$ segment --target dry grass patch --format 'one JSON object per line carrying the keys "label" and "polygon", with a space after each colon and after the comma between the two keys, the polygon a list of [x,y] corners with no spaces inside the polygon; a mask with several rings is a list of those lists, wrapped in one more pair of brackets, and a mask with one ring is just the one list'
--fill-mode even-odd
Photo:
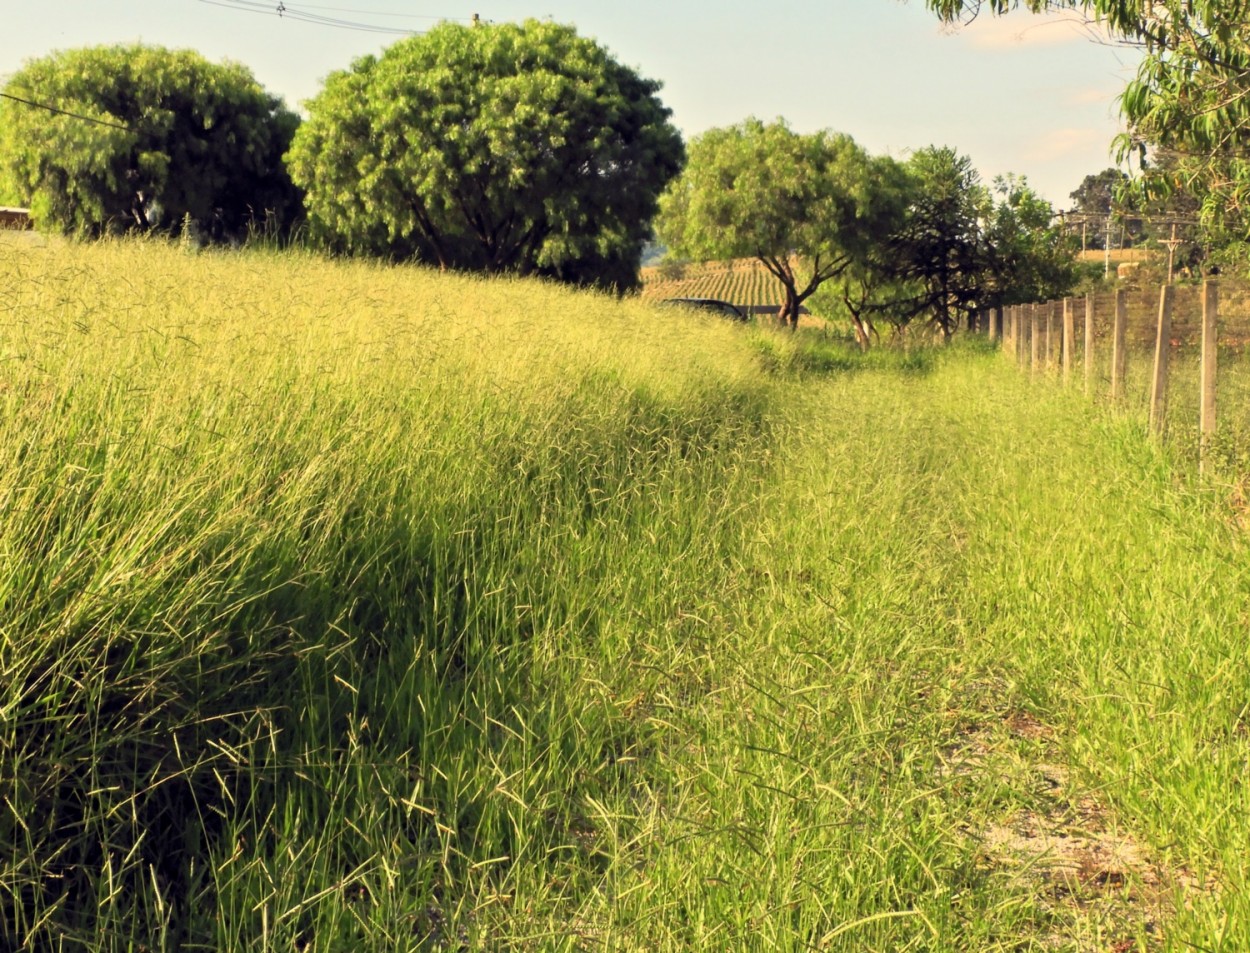
{"label": "dry grass patch", "polygon": [[967,712],[958,712],[962,725],[952,742],[942,747],[939,775],[956,780],[978,778],[1006,791],[998,817],[986,823],[971,823],[965,832],[978,843],[978,867],[991,876],[1005,880],[1013,892],[1024,892],[1035,900],[1049,921],[1046,934],[1037,938],[1045,949],[1130,951],[1164,949],[1164,937],[1179,903],[1189,907],[1199,894],[1215,892],[1215,883],[1199,881],[1188,869],[1170,864],[1161,852],[1145,842],[1109,811],[1095,792],[1078,787],[1065,763],[1056,731],[1026,711],[1006,711],[980,722],[969,722]]}

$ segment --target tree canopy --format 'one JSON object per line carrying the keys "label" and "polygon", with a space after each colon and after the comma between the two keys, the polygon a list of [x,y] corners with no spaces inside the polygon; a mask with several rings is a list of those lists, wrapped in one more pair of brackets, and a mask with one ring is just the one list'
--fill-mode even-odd
{"label": "tree canopy", "polygon": [[[996,15],[1021,6],[1038,13],[1051,8],[1080,10],[1105,23],[1114,34],[1141,47],[1145,53],[1135,78],[1129,82],[1119,102],[1129,128],[1118,142],[1122,157],[1135,154],[1145,162],[1145,185],[1155,196],[1185,189],[1203,197],[1203,214],[1209,221],[1237,229],[1245,237],[1250,231],[1250,114],[1250,35],[1245,28],[1250,9],[1246,0],[1027,0],[926,0],[926,5],[947,22],[970,18],[985,9]],[[1175,158],[1166,169],[1145,159],[1149,150]]]}
{"label": "tree canopy", "polygon": [[657,227],[661,240],[679,257],[700,260],[754,257],[777,278],[784,292],[778,318],[793,329],[797,324],[800,305],[811,297],[825,313],[845,310],[862,347],[868,347],[878,317],[900,326],[922,316],[948,337],[975,310],[1065,293],[1076,279],[1072,252],[1053,223],[1053,210],[1019,177],[1000,178],[993,191],[982,185],[970,159],[949,148],[930,147],[916,151],[906,163],[868,154],[846,135],[827,131],[799,135],[781,120],[769,124],[751,118],[740,124],[708,131],[690,143],[688,167],[664,195]]}
{"label": "tree canopy", "polygon": [[990,200],[970,159],[949,148],[930,147],[916,151],[906,166],[912,180],[907,218],[900,230],[891,236],[889,254],[884,264],[895,276],[910,281],[916,290],[912,297],[912,312],[928,314],[933,324],[949,336],[957,326],[959,315],[973,308],[981,295],[982,276],[987,270],[986,250],[982,241],[981,225]]}
{"label": "tree canopy", "polygon": [[1001,176],[989,188],[982,183],[969,158],[948,147],[929,147],[916,151],[904,165],[906,204],[902,219],[886,239],[814,297],[816,304],[827,316],[844,307],[861,347],[867,347],[880,319],[900,328],[918,319],[947,337],[980,310],[1068,294],[1077,277],[1073,246],[1064,237],[1052,209],[1020,176]]}
{"label": "tree canopy", "polygon": [[783,120],[767,124],[753,118],[739,124],[706,132],[690,143],[688,167],[665,195],[657,228],[661,238],[675,254],[699,260],[754,256],[779,280],[785,292],[779,318],[792,327],[797,326],[800,305],[828,280],[845,273],[883,243],[901,219],[905,202],[904,175],[893,159],[871,157],[848,136],[827,130],[805,135],[794,132]]}
{"label": "tree canopy", "polygon": [[426,34],[408,38],[329,77],[322,92],[307,104],[309,117],[298,132],[288,157],[293,177],[306,191],[306,204],[314,235],[336,250],[433,263],[445,268],[547,275],[570,281],[625,286],[633,283],[660,192],[680,169],[684,154],[681,138],[657,94],[660,86],[616,62],[605,49],[566,26],[530,20],[522,24],[440,25]]}
{"label": "tree canopy", "polygon": [[1129,185],[1129,177],[1124,171],[1116,168],[1107,168],[1099,172],[1086,175],[1076,190],[1070,193],[1073,204],[1068,220],[1069,226],[1077,229],[1081,237],[1082,249],[1106,249],[1113,224],[1118,228],[1123,228],[1130,222],[1135,223],[1134,236],[1140,231],[1140,221]]}
{"label": "tree canopy", "polygon": [[908,210],[903,225],[894,233],[880,258],[884,293],[871,307],[900,322],[924,315],[928,323],[947,337],[979,310],[1060,296],[1068,292],[1077,279],[1073,251],[1056,222],[1052,208],[1018,175],[999,176],[990,188],[983,184],[970,159],[949,147],[929,147],[915,151],[906,166],[910,181]]}
{"label": "tree canopy", "polygon": [[1065,235],[1063,224],[1050,204],[1034,191],[1023,176],[1006,175],[995,178],[992,190],[993,199],[984,228],[984,238],[987,274],[978,303],[981,308],[1026,303],[1058,298],[1070,293],[1078,279],[1075,239]]}
{"label": "tree canopy", "polygon": [[252,218],[271,212],[283,218],[298,208],[298,198],[281,163],[299,120],[281,101],[265,92],[246,68],[234,63],[213,64],[193,51],[134,45],[73,49],[30,61],[7,81],[0,104],[0,188],[30,207],[42,228],[93,235],[109,232],[177,225],[188,215],[209,235],[224,238],[240,234]]}

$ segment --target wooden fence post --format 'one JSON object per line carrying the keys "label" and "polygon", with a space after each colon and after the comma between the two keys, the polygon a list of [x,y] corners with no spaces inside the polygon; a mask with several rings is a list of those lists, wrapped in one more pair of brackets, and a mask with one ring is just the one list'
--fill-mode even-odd
{"label": "wooden fence post", "polygon": [[1063,383],[1066,387],[1070,382],[1071,368],[1075,334],[1074,327],[1074,315],[1073,298],[1065,297],[1062,304],[1063,312],[1063,335],[1062,348]]}
{"label": "wooden fence post", "polygon": [[1094,324],[1095,306],[1093,294],[1088,292],[1085,297],[1084,359],[1084,366],[1085,394],[1088,398],[1092,393],[1092,388],[1094,372]]}
{"label": "wooden fence post", "polygon": [[1219,281],[1206,280],[1203,285],[1202,331],[1200,384],[1201,388],[1200,432],[1200,471],[1204,469],[1210,441],[1216,429],[1218,304],[1219,296]]}
{"label": "wooden fence post", "polygon": [[1045,344],[1044,369],[1048,372],[1054,367],[1054,320],[1055,302],[1045,304]]}
{"label": "wooden fence post", "polygon": [[1021,341],[1020,348],[1020,363],[1021,367],[1027,367],[1029,364],[1029,356],[1031,343],[1030,338],[1030,323],[1026,306],[1021,305],[1019,309],[1019,321]]}
{"label": "wooden fence post", "polygon": [[988,335],[991,342],[996,341],[1001,337],[1001,329],[1002,309],[1000,305],[989,311],[989,318]]}
{"label": "wooden fence post", "polygon": [[1032,376],[1036,376],[1038,370],[1039,354],[1039,334],[1038,305],[1034,304],[1030,306],[1030,367]]}
{"label": "wooden fence post", "polygon": [[1161,291],[1157,330],[1154,369],[1152,384],[1149,423],[1153,433],[1162,434],[1165,424],[1172,315],[1175,287],[1169,284],[1163,286]]}
{"label": "wooden fence post", "polygon": [[1126,350],[1127,300],[1127,290],[1121,289],[1116,291],[1113,331],[1111,398],[1113,402],[1118,402],[1123,396],[1124,381],[1126,372],[1127,355]]}

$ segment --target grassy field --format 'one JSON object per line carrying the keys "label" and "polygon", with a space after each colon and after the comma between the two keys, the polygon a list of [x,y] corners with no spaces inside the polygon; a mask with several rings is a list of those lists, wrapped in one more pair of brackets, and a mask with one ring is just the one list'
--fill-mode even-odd
{"label": "grassy field", "polygon": [[0,948],[79,950],[1173,950],[1250,948],[1246,622],[1250,608],[1246,541],[1230,499],[1146,439],[1136,415],[1111,415],[1056,387],[1034,385],[988,349],[857,354],[829,343],[545,287],[256,253],[190,255],[160,245],[0,246]]}
{"label": "grassy field", "polygon": [[1112,265],[1127,262],[1138,262],[1142,263],[1163,261],[1166,266],[1166,249],[1162,254],[1156,249],[1141,247],[1131,248],[1112,248],[1109,257],[1104,249],[1091,249],[1079,254],[1080,261],[1095,263],[1101,263],[1109,259]]}

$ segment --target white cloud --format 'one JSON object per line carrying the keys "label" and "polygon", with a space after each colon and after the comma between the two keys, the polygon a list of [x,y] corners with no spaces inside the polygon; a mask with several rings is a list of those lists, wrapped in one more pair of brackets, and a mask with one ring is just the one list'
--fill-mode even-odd
{"label": "white cloud", "polygon": [[1105,130],[1086,128],[1062,128],[1053,130],[1029,142],[1022,154],[1022,158],[1031,163],[1042,164],[1099,151],[1109,152],[1110,138]]}
{"label": "white cloud", "polygon": [[1101,86],[1093,86],[1082,88],[1073,88],[1066,90],[1064,100],[1068,105],[1077,106],[1105,104],[1109,106],[1113,105],[1116,98],[1123,89],[1122,85],[1117,87]]}

